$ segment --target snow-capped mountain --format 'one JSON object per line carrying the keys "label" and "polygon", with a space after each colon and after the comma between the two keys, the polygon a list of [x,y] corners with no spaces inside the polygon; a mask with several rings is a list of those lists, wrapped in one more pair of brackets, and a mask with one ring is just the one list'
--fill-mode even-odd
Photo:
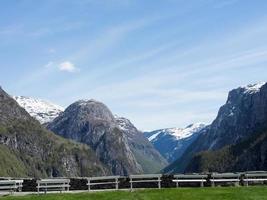
{"label": "snow-capped mountain", "polygon": [[148,139],[161,154],[166,159],[170,162],[174,161],[175,160],[181,156],[189,145],[197,138],[199,132],[203,130],[206,126],[205,124],[201,123],[195,123],[197,124],[192,124],[183,129],[184,128],[172,128],[162,129],[144,133],[145,135]]}
{"label": "snow-capped mountain", "polygon": [[17,101],[19,105],[25,109],[30,115],[36,119],[42,124],[50,122],[58,116],[59,116],[60,113],[64,111],[64,108],[60,106],[54,104],[47,101],[35,98],[28,97],[22,96],[14,96],[13,98]]}

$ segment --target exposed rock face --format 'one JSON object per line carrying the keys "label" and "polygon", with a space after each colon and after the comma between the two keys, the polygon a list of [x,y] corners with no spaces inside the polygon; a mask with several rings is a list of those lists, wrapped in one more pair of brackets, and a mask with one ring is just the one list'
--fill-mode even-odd
{"label": "exposed rock face", "polygon": [[174,128],[162,129],[150,132],[145,132],[144,134],[148,139],[161,154],[163,157],[167,159],[170,163],[181,157],[181,156],[185,151],[190,144],[195,141],[198,136],[199,132],[206,127],[206,125],[202,123],[195,123],[197,124],[192,124],[183,129],[181,128]]}
{"label": "exposed rock face", "polygon": [[146,173],[154,173],[159,171],[167,165],[167,162],[153,146],[144,135],[144,134],[135,127],[128,119],[121,117],[116,117],[116,119],[117,123],[126,136],[129,146],[131,150],[134,154],[137,161],[141,166],[145,174]]}
{"label": "exposed rock face", "polygon": [[138,163],[134,155],[130,149],[126,136],[123,132],[117,125],[116,120],[109,109],[102,103],[92,100],[81,100],[72,104],[58,117],[48,125],[48,129],[49,129],[61,136],[72,139],[76,141],[84,143],[90,146],[96,153],[100,160],[110,168],[113,174],[125,175],[127,174],[142,173],[142,168]]}
{"label": "exposed rock face", "polygon": [[186,151],[182,157],[169,166],[163,171],[167,172],[183,172],[186,168],[192,157],[197,153],[202,151],[211,150],[217,150],[227,145],[233,145],[237,144],[247,138],[258,132],[265,130],[267,125],[267,84],[265,83],[260,84],[250,85],[246,87],[241,87],[230,91],[226,104],[221,107],[216,118],[210,126],[204,131],[200,134],[196,141],[191,144]]}
{"label": "exposed rock face", "polygon": [[58,136],[46,130],[22,108],[18,105],[16,101],[0,88],[0,176],[27,176],[36,177],[59,176],[79,176],[102,175],[110,173],[97,158],[94,152],[87,146],[69,141]]}
{"label": "exposed rock face", "polygon": [[13,98],[17,101],[19,105],[25,109],[30,115],[36,119],[42,124],[44,124],[53,121],[60,113],[64,111],[64,108],[60,106],[54,104],[43,100],[29,97],[21,96],[14,96]]}

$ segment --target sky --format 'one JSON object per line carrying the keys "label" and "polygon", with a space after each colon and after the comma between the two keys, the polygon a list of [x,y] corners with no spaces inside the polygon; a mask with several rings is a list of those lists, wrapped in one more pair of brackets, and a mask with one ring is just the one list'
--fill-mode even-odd
{"label": "sky", "polygon": [[192,123],[200,122],[211,123],[216,117],[219,107],[225,103],[229,90],[242,86],[267,80],[267,0],[261,0],[79,0],[48,0],[44,1],[28,0],[0,0],[0,84],[10,95],[21,95],[44,99],[65,107],[80,99],[95,99],[106,104],[111,110],[115,114],[129,118],[140,130],[152,130],[170,127],[184,127]]}

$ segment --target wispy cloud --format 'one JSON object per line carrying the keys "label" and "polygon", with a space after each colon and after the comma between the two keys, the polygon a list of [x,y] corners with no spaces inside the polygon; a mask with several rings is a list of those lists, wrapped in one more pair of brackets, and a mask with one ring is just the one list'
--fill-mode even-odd
{"label": "wispy cloud", "polygon": [[83,43],[83,47],[78,50],[75,50],[75,52],[67,57],[68,59],[76,61],[82,61],[85,59],[92,62],[92,61],[100,58],[105,52],[112,51],[113,48],[119,45],[121,41],[131,34],[132,32],[145,29],[147,25],[148,26],[163,18],[166,18],[166,16],[153,16],[151,17],[143,18],[125,22],[125,23],[109,26],[104,29],[97,37]]}

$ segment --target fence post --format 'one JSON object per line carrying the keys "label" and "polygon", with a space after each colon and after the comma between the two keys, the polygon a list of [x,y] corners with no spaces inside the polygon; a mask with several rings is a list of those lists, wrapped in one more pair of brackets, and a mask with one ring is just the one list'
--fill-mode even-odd
{"label": "fence post", "polygon": [[161,179],[162,178],[158,177],[158,188],[161,189]]}
{"label": "fence post", "polygon": [[132,178],[130,178],[130,186],[131,192],[133,189],[133,187]]}
{"label": "fence post", "polygon": [[211,186],[214,187],[215,187],[215,182],[213,181],[211,181]]}
{"label": "fence post", "polygon": [[118,178],[115,179],[116,185],[116,190],[118,190]]}
{"label": "fence post", "polygon": [[22,191],[23,183],[20,183],[20,189],[19,189],[21,193]]}

